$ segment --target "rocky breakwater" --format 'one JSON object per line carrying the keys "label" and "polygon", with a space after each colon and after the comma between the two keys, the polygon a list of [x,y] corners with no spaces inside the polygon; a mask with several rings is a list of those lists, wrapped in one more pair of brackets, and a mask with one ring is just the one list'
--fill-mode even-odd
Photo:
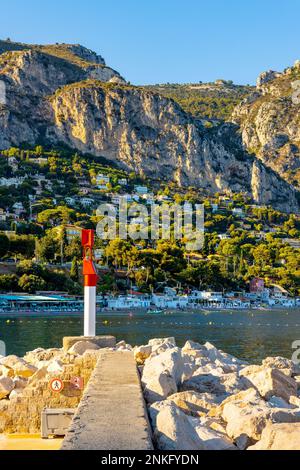
{"label": "rocky breakwater", "polygon": [[[27,353],[23,358],[12,355],[0,358],[0,433],[40,433],[41,413],[44,408],[76,408],[81,400],[83,391],[73,387],[71,381],[73,377],[82,377],[85,386],[97,362],[99,346],[89,342],[78,341],[67,351],[57,348],[45,349],[39,348]],[[60,393],[54,392],[50,389],[51,379],[58,377],[63,381],[64,387]]]}
{"label": "rocky breakwater", "polygon": [[139,366],[144,393],[152,426],[156,448],[163,450],[259,450],[300,449],[300,402],[298,386],[300,382],[300,368],[284,357],[268,357],[259,365],[250,365],[218,349],[209,343],[202,345],[188,340],[182,349],[177,347],[174,338],[152,339],[148,344],[133,349],[136,360]]}

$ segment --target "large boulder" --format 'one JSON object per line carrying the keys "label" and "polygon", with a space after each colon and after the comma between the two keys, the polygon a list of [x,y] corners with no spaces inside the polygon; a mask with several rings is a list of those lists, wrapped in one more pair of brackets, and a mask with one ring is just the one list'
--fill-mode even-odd
{"label": "large boulder", "polygon": [[223,412],[224,406],[229,403],[234,402],[241,402],[245,404],[255,405],[261,403],[262,403],[262,399],[257,390],[253,388],[248,389],[244,390],[232,395],[230,395],[226,398],[220,403],[215,406],[212,406],[208,413],[208,417],[221,417]]}
{"label": "large boulder", "polygon": [[61,374],[64,370],[64,366],[63,362],[57,359],[53,359],[49,364],[47,367],[47,372],[53,374]]}
{"label": "large boulder", "polygon": [[146,400],[150,403],[160,400],[164,400],[170,395],[177,392],[177,388],[181,381],[181,377],[184,369],[184,364],[180,349],[175,347],[173,347],[156,356],[148,358],[145,362],[142,377],[142,384],[144,388],[145,396]]}
{"label": "large boulder", "polygon": [[209,411],[208,416],[219,417],[223,419],[226,423],[226,431],[229,437],[233,439],[237,446],[242,450],[259,439],[262,431],[270,418],[272,408],[265,402],[254,388],[252,388],[245,391],[242,391],[234,395],[230,396],[222,402],[220,406]]}
{"label": "large boulder", "polygon": [[216,395],[219,402],[220,402],[230,395],[249,388],[249,384],[247,380],[242,377],[239,377],[237,373],[233,372],[228,374],[219,375],[215,375],[211,373],[207,374],[195,374],[188,380],[184,381],[180,389],[184,391],[192,390],[201,393],[210,393]]}
{"label": "large boulder", "polygon": [[209,393],[199,393],[192,391],[185,391],[183,392],[179,392],[168,397],[168,401],[173,401],[176,405],[180,409],[187,414],[192,416],[197,417],[204,415],[213,407],[216,405],[216,396]]}
{"label": "large boulder", "polygon": [[262,433],[261,438],[255,445],[248,447],[248,450],[300,450],[300,423],[280,423],[282,424],[274,423],[269,423],[264,429]]}
{"label": "large boulder", "polygon": [[295,375],[300,374],[300,365],[296,364],[292,361],[291,360],[284,357],[278,356],[274,357],[269,357],[265,358],[262,362],[263,367],[268,367],[280,369],[286,372],[289,371],[291,372],[286,375]]}
{"label": "large boulder", "polygon": [[176,342],[174,337],[167,337],[165,338],[157,338],[151,339],[148,341],[148,345],[152,347],[155,347],[160,346],[165,343],[170,344],[172,344],[173,347],[176,347]]}
{"label": "large boulder", "polygon": [[158,449],[163,450],[222,450],[235,449],[231,441],[223,434],[201,424],[199,420],[192,418],[184,413],[174,404],[163,408],[158,414],[156,420],[156,427],[154,435]]}
{"label": "large boulder", "polygon": [[204,343],[204,347],[206,351],[206,355],[211,361],[215,362],[216,360],[221,364],[228,366],[232,366],[233,365],[243,367],[248,364],[246,362],[239,359],[235,357],[216,348],[215,346],[208,342]]}
{"label": "large boulder", "polygon": [[41,361],[49,361],[58,356],[62,353],[62,350],[58,348],[42,349],[44,348],[38,348],[34,350],[26,353],[25,357],[24,355],[24,360],[29,363],[34,365],[34,366],[38,367],[42,366]]}
{"label": "large boulder", "polygon": [[10,355],[10,356],[5,357],[1,360],[1,364],[10,369],[14,372],[14,376],[18,376],[27,378],[32,376],[37,370],[37,368],[31,364],[30,364],[23,359],[18,357],[14,355]]}
{"label": "large boulder", "polygon": [[78,341],[69,348],[68,353],[71,354],[83,355],[86,351],[91,350],[99,350],[100,348],[97,344],[89,341]]}
{"label": "large boulder", "polygon": [[133,348],[134,357],[138,365],[143,365],[145,361],[150,355],[152,352],[152,346],[150,345],[140,345],[142,346],[137,346]]}
{"label": "large boulder", "polygon": [[13,369],[7,367],[3,365],[0,365],[0,376],[9,377],[14,377],[14,373]]}
{"label": "large boulder", "polygon": [[295,380],[284,373],[282,370],[263,366],[248,366],[240,371],[240,376],[248,379],[254,387],[258,390],[262,397],[267,399],[273,396],[280,397],[289,402],[290,396],[297,396],[297,384]]}
{"label": "large boulder", "polygon": [[14,388],[15,385],[11,377],[0,377],[0,399],[6,398],[11,392]]}
{"label": "large boulder", "polygon": [[270,419],[270,409],[263,403],[256,405],[252,405],[248,404],[231,402],[225,405],[223,410],[222,417],[227,424],[226,429],[227,435],[235,441],[240,448],[244,448],[260,439],[261,434]]}

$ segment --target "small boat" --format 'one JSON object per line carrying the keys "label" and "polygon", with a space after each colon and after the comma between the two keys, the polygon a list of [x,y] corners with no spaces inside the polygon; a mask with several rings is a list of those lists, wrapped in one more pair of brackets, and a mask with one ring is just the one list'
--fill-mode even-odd
{"label": "small boat", "polygon": [[151,310],[153,309],[148,309],[147,312],[149,314],[160,314],[164,313],[164,310],[155,309]]}

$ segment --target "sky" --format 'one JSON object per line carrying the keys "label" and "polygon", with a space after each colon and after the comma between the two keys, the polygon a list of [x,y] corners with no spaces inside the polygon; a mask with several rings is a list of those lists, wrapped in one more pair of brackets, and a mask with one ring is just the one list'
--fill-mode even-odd
{"label": "sky", "polygon": [[132,84],[180,83],[213,81],[220,78],[234,81],[239,84],[254,84],[257,77],[262,71],[271,69],[280,71],[300,58],[300,0],[134,0],[52,0],[48,2],[37,0],[11,0],[1,2],[1,21],[0,36],[3,40],[8,37],[15,41],[44,44],[60,42],[69,43],[79,43],[94,50],[105,58],[107,64],[118,71]]}

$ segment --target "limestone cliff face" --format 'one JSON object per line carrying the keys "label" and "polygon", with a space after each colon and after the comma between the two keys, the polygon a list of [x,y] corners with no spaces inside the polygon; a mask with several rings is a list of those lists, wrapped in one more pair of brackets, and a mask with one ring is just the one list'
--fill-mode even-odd
{"label": "limestone cliff face", "polygon": [[61,141],[68,145],[118,162],[125,168],[139,172],[153,178],[172,179],[183,185],[191,185],[204,188],[211,192],[220,191],[245,191],[253,196],[258,203],[272,204],[285,210],[297,207],[294,190],[277,175],[268,169],[260,162],[244,152],[236,126],[226,124],[215,129],[207,130],[189,116],[173,101],[136,87],[107,85],[99,82],[87,81],[87,82],[64,87],[49,100],[54,113],[54,125],[48,129],[47,139],[54,142]]}
{"label": "limestone cliff face", "polygon": [[201,123],[187,114],[173,101],[139,87],[128,86],[119,74],[106,67],[100,58],[95,58],[91,52],[82,51],[78,46],[69,48],[65,46],[61,49],[47,47],[47,52],[38,48],[25,48],[0,54],[0,78],[6,85],[6,101],[0,105],[0,149],[14,145],[43,143],[54,144],[63,143],[78,150],[107,158],[125,168],[144,174],[153,179],[174,180],[181,185],[203,188],[212,193],[216,191],[243,191],[253,196],[258,203],[270,204],[283,210],[297,211],[298,207],[294,188],[255,157],[245,153],[237,126],[229,123],[206,130]]}
{"label": "limestone cliff face", "polygon": [[300,79],[300,65],[297,61],[293,67],[287,69],[282,73],[271,71],[261,74],[257,82],[257,89],[255,93],[247,98],[234,110],[233,119],[240,126],[243,141],[248,151],[253,152],[268,166],[278,173],[287,181],[299,189],[300,185],[300,92],[300,82],[296,82]]}

